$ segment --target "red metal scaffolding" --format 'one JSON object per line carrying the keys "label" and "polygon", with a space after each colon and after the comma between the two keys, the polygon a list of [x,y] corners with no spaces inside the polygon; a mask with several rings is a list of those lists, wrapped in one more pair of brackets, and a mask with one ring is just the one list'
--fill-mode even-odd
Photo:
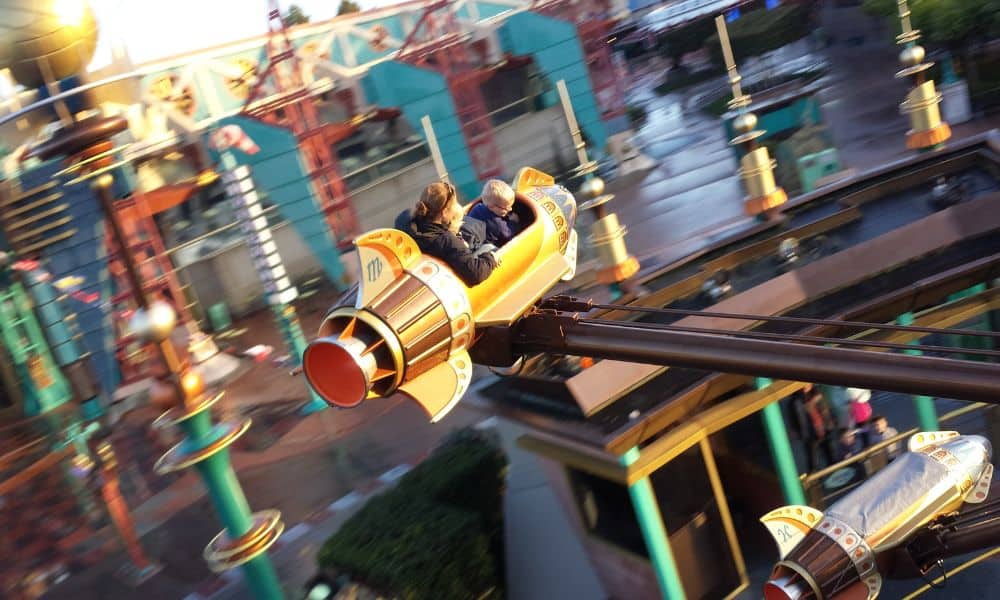
{"label": "red metal scaffolding", "polygon": [[447,82],[465,140],[468,145],[474,169],[479,180],[503,176],[503,168],[499,151],[493,135],[493,128],[480,86],[493,75],[493,69],[482,63],[482,56],[476,56],[481,60],[475,60],[470,49],[470,43],[458,26],[449,0],[441,0],[427,6],[417,23],[408,35],[396,58],[401,61],[431,69],[443,75]]}
{"label": "red metal scaffolding", "polygon": [[137,341],[128,330],[129,319],[135,308],[131,287],[122,260],[121,251],[127,252],[133,257],[143,281],[144,292],[148,297],[171,301],[181,323],[185,323],[191,320],[183,290],[166,252],[151,213],[141,193],[137,190],[138,195],[115,201],[115,209],[127,239],[128,248],[120,249],[114,242],[110,232],[106,232],[106,243],[109,271],[113,279],[112,314],[116,337],[116,353],[122,373],[122,384],[127,384],[144,378],[150,375],[147,371],[149,360],[157,355],[151,352],[147,343]]}
{"label": "red metal scaffolding", "polygon": [[[319,121],[314,101],[302,79],[300,62],[290,41],[276,1],[271,0],[268,15],[269,34],[266,46],[268,59],[264,70],[258,69],[255,82],[244,107],[244,114],[291,130],[296,138],[324,218],[338,245],[350,245],[353,237],[359,233],[356,214],[348,191],[341,177],[333,149],[344,129]],[[264,84],[269,81],[274,89],[265,100]]]}

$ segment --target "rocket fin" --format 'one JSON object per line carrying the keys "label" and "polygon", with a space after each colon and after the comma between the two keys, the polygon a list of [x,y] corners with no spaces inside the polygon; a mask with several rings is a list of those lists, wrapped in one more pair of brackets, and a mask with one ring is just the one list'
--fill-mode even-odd
{"label": "rocket fin", "polygon": [[978,504],[984,502],[988,497],[993,476],[994,468],[992,464],[987,464],[976,484],[969,493],[965,500],[968,503]]}
{"label": "rocket fin", "polygon": [[523,192],[533,187],[546,186],[550,186],[555,184],[554,178],[547,174],[531,167],[522,167],[516,174],[512,187],[518,192]]}
{"label": "rocket fin", "polygon": [[362,308],[400,276],[421,257],[421,252],[413,239],[402,231],[386,228],[371,231],[360,236],[355,241],[359,262],[358,278],[360,285],[356,307]]}
{"label": "rocket fin", "polygon": [[791,505],[776,509],[763,516],[760,520],[772,535],[778,546],[779,554],[782,559],[796,546],[807,533],[822,521],[823,512],[808,506]]}
{"label": "rocket fin", "polygon": [[919,432],[910,437],[908,444],[908,451],[914,452],[933,444],[938,444],[946,440],[957,437],[961,434],[955,431],[935,431],[933,432]]}
{"label": "rocket fin", "polygon": [[467,351],[454,353],[450,358],[402,385],[398,389],[413,399],[426,411],[432,422],[437,422],[453,408],[463,396],[471,382],[472,370],[472,362]]}

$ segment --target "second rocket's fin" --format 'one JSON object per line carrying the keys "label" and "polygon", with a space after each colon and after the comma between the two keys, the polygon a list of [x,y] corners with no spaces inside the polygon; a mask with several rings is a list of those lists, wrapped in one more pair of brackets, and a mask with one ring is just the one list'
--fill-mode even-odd
{"label": "second rocket's fin", "polygon": [[994,468],[992,464],[987,464],[978,480],[965,499],[966,502],[976,504],[984,502],[988,497],[994,472]]}
{"label": "second rocket's fin", "polygon": [[472,378],[472,361],[465,350],[454,354],[446,361],[437,365],[426,372],[403,384],[398,389],[412,398],[427,412],[432,422],[436,422],[445,416],[460,400],[468,388]]}
{"label": "second rocket's fin", "polygon": [[790,505],[771,511],[760,519],[774,538],[778,546],[780,558],[784,558],[801,540],[808,532],[822,521],[823,512],[808,506]]}
{"label": "second rocket's fin", "polygon": [[931,432],[919,432],[910,437],[908,444],[908,451],[915,452],[932,444],[938,444],[946,440],[959,436],[960,434],[955,431],[935,431]]}

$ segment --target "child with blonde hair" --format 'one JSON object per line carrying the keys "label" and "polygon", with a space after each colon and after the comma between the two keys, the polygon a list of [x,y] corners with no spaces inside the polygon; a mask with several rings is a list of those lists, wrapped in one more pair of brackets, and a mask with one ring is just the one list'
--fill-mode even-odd
{"label": "child with blonde hair", "polygon": [[502,181],[495,179],[491,179],[484,185],[481,196],[481,202],[472,208],[468,216],[485,223],[486,229],[486,242],[499,248],[519,233],[521,226],[518,216],[513,211],[515,200],[515,192],[509,185]]}

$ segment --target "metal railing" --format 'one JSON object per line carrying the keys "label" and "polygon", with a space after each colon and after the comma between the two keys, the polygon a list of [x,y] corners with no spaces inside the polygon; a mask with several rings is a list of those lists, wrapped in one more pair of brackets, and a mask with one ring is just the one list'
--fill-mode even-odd
{"label": "metal railing", "polygon": [[[858,454],[814,472],[802,475],[800,479],[810,505],[821,510],[859,485],[887,465],[889,449],[895,445],[904,445],[910,436],[920,432],[920,428],[913,428],[864,449]],[[970,404],[942,415],[938,421],[941,425],[977,411],[994,408],[992,404],[979,402]],[[824,484],[828,478],[845,469],[853,469],[856,473],[858,469],[863,469],[865,475],[859,479],[854,474],[848,482],[825,492]]]}

